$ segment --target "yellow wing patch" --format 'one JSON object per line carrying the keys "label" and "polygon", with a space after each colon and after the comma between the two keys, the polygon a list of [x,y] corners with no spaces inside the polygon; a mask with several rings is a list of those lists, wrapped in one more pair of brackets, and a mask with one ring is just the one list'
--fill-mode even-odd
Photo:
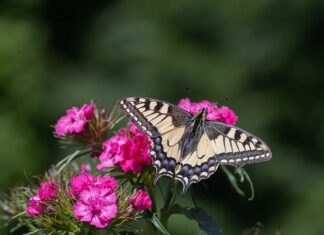
{"label": "yellow wing patch", "polygon": [[162,135],[162,144],[164,152],[167,153],[168,157],[171,157],[179,161],[181,152],[179,148],[179,144],[178,144],[181,140],[183,136],[185,129],[185,127],[177,127],[179,128],[175,128],[168,132]]}

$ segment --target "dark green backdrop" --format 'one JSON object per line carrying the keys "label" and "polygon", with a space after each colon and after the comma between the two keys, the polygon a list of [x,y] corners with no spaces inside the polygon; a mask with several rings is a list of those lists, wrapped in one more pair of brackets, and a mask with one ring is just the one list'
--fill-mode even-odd
{"label": "dark green backdrop", "polygon": [[[323,141],[324,123],[323,119],[324,83],[324,6],[323,1],[309,0],[218,1],[210,0],[203,1],[183,0],[178,1],[158,0],[121,1],[0,0],[0,11],[0,191],[8,191],[8,187],[25,183],[25,175],[40,174],[64,155],[53,137],[51,127],[66,108],[88,102],[92,99],[104,104],[110,104],[123,96],[139,95],[158,98],[177,103],[180,98],[188,97],[196,101],[207,99],[232,107],[239,116],[239,126],[256,134],[266,141],[273,150],[273,160],[267,163],[245,167],[255,184],[256,196],[252,203],[237,195],[222,172],[218,172],[204,183],[193,186],[194,193],[200,194],[199,203],[206,208],[227,234],[239,234],[259,222],[263,224],[265,234],[276,234],[276,230],[286,235],[324,234],[324,153]],[[198,234],[197,226],[180,216],[174,216],[171,222],[173,234]]]}

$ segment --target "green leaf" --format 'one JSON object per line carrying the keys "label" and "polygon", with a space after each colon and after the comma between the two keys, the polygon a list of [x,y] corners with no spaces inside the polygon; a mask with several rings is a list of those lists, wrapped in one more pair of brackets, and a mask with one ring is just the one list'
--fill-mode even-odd
{"label": "green leaf", "polygon": [[30,232],[22,234],[25,235],[30,235],[35,234],[44,230],[40,229],[37,229],[37,230]]}
{"label": "green leaf", "polygon": [[220,228],[216,223],[213,218],[208,215],[203,209],[199,208],[194,208],[190,209],[184,209],[183,212],[186,217],[192,220],[194,220],[198,222],[199,226],[200,229],[208,235],[223,235],[223,233]]}
{"label": "green leaf", "polygon": [[253,183],[248,174],[245,170],[244,168],[240,167],[241,168],[237,168],[236,171],[241,177],[243,180],[240,181],[243,182],[245,178],[247,180],[250,186],[251,192],[251,196],[247,199],[249,200],[253,200],[254,196],[254,188]]}
{"label": "green leaf", "polygon": [[81,157],[82,156],[91,153],[91,151],[86,149],[87,150],[83,150],[85,151],[78,150],[71,154],[66,157],[58,163],[56,165],[57,170],[56,175],[59,175],[63,169],[67,167],[71,162],[77,158]]}
{"label": "green leaf", "polygon": [[170,235],[168,231],[164,228],[162,224],[156,216],[154,213],[151,218],[151,221],[154,226],[164,235]]}
{"label": "green leaf", "polygon": [[245,196],[245,194],[240,188],[238,185],[238,182],[236,178],[226,167],[222,165],[221,168],[223,170],[227,177],[230,182],[235,190],[236,190],[237,193],[243,196]]}

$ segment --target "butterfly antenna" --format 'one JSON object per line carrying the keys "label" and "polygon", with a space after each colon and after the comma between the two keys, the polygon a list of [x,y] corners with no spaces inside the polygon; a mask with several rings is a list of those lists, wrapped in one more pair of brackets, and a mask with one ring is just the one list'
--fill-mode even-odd
{"label": "butterfly antenna", "polygon": [[191,92],[190,88],[186,87],[186,96],[189,97]]}

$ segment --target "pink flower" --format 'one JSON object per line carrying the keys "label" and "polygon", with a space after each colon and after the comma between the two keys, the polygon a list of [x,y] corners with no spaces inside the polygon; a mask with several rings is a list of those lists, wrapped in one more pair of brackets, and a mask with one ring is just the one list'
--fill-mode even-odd
{"label": "pink flower", "polygon": [[42,201],[51,200],[55,199],[57,195],[58,185],[55,183],[51,181],[47,182],[45,182],[41,183],[40,188],[38,192],[39,197]]}
{"label": "pink flower", "polygon": [[51,207],[47,205],[46,206],[46,201],[56,199],[57,195],[58,186],[55,182],[51,181],[47,181],[49,182],[42,182],[38,191],[38,194],[34,196],[29,199],[29,206],[26,210],[27,214],[30,216],[37,216],[41,214],[46,210],[47,210]]}
{"label": "pink flower", "polygon": [[57,136],[63,136],[69,134],[74,134],[82,132],[88,120],[93,114],[95,107],[95,105],[91,104],[89,105],[85,104],[79,109],[74,106],[66,111],[66,115],[60,118],[56,124],[55,127],[55,132]]}
{"label": "pink flower", "polygon": [[83,192],[81,191],[87,190],[92,187],[92,188],[96,187],[97,188],[104,188],[108,190],[112,191],[118,187],[117,181],[111,176],[93,176],[93,175],[89,173],[85,173],[71,178],[71,185],[72,191],[74,195],[78,196]]}
{"label": "pink flower", "polygon": [[146,210],[146,209],[150,208],[152,204],[152,200],[151,200],[149,195],[146,191],[142,190],[138,190],[135,195],[134,195],[130,198],[130,202],[134,209],[140,211]]}
{"label": "pink flower", "polygon": [[179,102],[178,106],[194,115],[198,114],[204,107],[207,111],[207,119],[211,121],[215,121],[222,122],[228,124],[233,125],[237,122],[238,118],[233,111],[229,108],[225,106],[218,108],[217,105],[209,101],[205,100],[202,101],[197,103],[193,102],[191,102],[189,98],[184,98]]}
{"label": "pink flower", "polygon": [[94,176],[88,173],[84,174],[82,174],[71,178],[71,185],[72,191],[75,195],[79,195],[82,191],[87,189],[93,184],[94,180]]}
{"label": "pink flower", "polygon": [[98,170],[102,170],[104,168],[114,167],[117,164],[124,159],[124,155],[125,155],[127,151],[127,147],[131,145],[130,144],[131,140],[127,137],[123,136],[121,136],[117,134],[108,140],[103,143],[103,152],[100,154],[99,159],[101,163],[97,166]]}
{"label": "pink flower", "polygon": [[43,203],[43,202],[38,195],[34,196],[29,199],[29,207],[26,209],[27,215],[32,216],[38,216],[44,212],[46,207]]}
{"label": "pink flower", "polygon": [[94,184],[93,184],[95,187],[107,189],[113,190],[117,188],[118,186],[118,184],[114,177],[110,176],[98,176],[94,178]]}
{"label": "pink flower", "polygon": [[105,142],[103,144],[103,151],[99,157],[100,163],[97,167],[98,170],[101,170],[105,168],[113,167],[118,164],[123,171],[126,172],[140,173],[145,165],[152,165],[152,160],[149,154],[149,150],[151,145],[151,141],[146,135],[141,132],[132,124],[130,124],[130,128],[128,129],[123,128],[114,136]]}
{"label": "pink flower", "polygon": [[83,112],[83,116],[86,118],[90,118],[92,116],[95,109],[95,105],[94,104],[90,104],[90,105],[85,104],[81,107],[80,111],[81,115]]}
{"label": "pink flower", "polygon": [[178,105],[178,107],[179,107],[193,114],[196,114],[192,112],[191,109],[192,104],[189,98],[184,98],[182,99],[181,99]]}
{"label": "pink flower", "polygon": [[107,189],[103,189],[95,188],[90,187],[89,189],[82,191],[80,195],[80,199],[75,203],[73,210],[75,215],[80,221],[89,223],[89,224],[94,226],[98,228],[103,228],[107,226],[110,222],[112,220],[116,217],[118,211],[118,207],[116,203],[117,201],[117,195],[113,192]]}
{"label": "pink flower", "polygon": [[226,123],[231,125],[235,125],[235,124],[238,120],[238,118],[233,111],[229,108],[225,106],[222,106],[222,107],[218,109],[218,116],[219,114],[218,121],[221,122]]}

